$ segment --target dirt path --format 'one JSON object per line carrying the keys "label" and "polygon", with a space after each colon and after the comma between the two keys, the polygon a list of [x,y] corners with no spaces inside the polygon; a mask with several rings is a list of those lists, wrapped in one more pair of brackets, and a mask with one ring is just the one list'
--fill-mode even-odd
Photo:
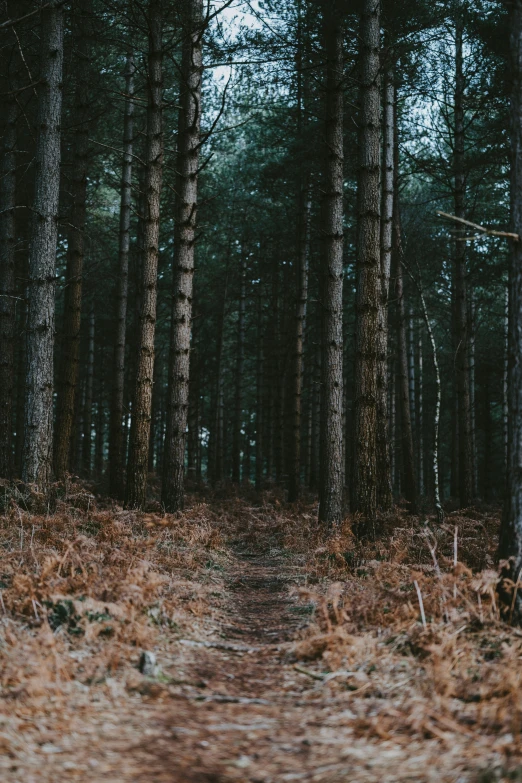
{"label": "dirt path", "polygon": [[0,779],[9,783],[101,783],[279,783],[285,781],[310,781],[314,783],[425,783],[459,783],[508,780],[491,771],[503,761],[494,748],[495,737],[481,737],[464,725],[437,723],[435,697],[426,730],[426,700],[431,704],[430,694],[418,695],[424,671],[414,656],[397,657],[380,672],[369,650],[359,649],[357,661],[344,662],[333,678],[328,679],[326,662],[295,662],[294,650],[310,619],[310,606],[298,599],[295,588],[304,576],[280,550],[266,553],[234,552],[224,584],[217,578],[210,619],[207,605],[201,622],[194,625],[191,638],[179,638],[179,632],[165,627],[157,646],[159,672],[145,679],[131,665],[89,689],[75,680],[63,683],[55,698],[44,689],[36,720],[22,703],[0,720]]}
{"label": "dirt path", "polygon": [[[339,781],[401,782],[408,781],[469,781],[479,779],[462,757],[462,744],[457,750],[448,743],[442,755],[439,739],[393,741],[368,730],[374,716],[388,707],[382,696],[369,699],[366,687],[349,691],[337,682],[323,683],[297,670],[291,654],[292,642],[299,634],[307,608],[298,603],[290,591],[300,578],[280,557],[239,556],[237,570],[229,579],[230,598],[224,608],[221,647],[190,646],[183,665],[183,677],[194,685],[182,686],[174,696],[174,707],[165,703],[161,719],[154,721],[157,734],[138,750],[148,756],[147,769],[138,779],[143,782],[202,783],[305,781],[332,783]],[[398,682],[405,677],[399,672]]]}

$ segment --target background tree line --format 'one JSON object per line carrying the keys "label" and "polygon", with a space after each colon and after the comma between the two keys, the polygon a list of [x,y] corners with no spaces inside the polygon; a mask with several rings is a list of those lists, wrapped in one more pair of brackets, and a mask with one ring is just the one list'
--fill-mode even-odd
{"label": "background tree line", "polygon": [[436,215],[438,211],[502,232],[508,230],[516,103],[517,63],[507,55],[515,51],[518,2],[406,2],[391,0],[204,3],[200,0],[92,0],[77,2],[4,2],[0,26],[2,129],[0,196],[0,473],[46,491],[69,473],[104,481],[108,492],[131,507],[144,507],[151,476],[162,477],[162,503],[169,512],[182,508],[186,482],[280,484],[293,502],[305,488],[319,493],[319,519],[334,525],[349,508],[360,515],[359,534],[374,534],[376,517],[402,498],[413,513],[451,500],[462,507],[503,498],[508,460],[510,389],[517,387],[508,362],[508,269],[515,242]]}

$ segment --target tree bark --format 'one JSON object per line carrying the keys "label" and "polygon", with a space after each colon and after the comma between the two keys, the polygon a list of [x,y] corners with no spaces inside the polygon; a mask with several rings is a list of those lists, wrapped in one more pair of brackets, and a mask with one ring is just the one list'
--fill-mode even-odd
{"label": "tree bark", "polygon": [[162,181],[163,152],[162,113],[163,76],[162,71],[162,0],[150,0],[148,11],[149,43],[148,60],[148,89],[146,167],[144,189],[146,200],[143,230],[142,299],[135,388],[133,401],[126,490],[126,506],[130,508],[143,508],[146,498],[148,467],[148,456],[154,372],[157,295],[157,278],[160,220],[160,200]]}
{"label": "tree bark", "polygon": [[91,1],[80,3],[76,0],[73,36],[75,49],[74,70],[76,80],[72,118],[73,134],[71,161],[70,192],[71,204],[68,235],[66,276],[61,358],[58,376],[57,408],[54,453],[54,467],[56,479],[63,480],[69,468],[70,445],[74,422],[74,404],[78,378],[81,314],[86,206],[89,141],[90,91],[89,82],[91,39],[88,30],[91,10]]}
{"label": "tree bark", "polygon": [[398,200],[397,195],[395,199],[394,236],[394,241],[396,257],[396,290],[398,321],[398,332],[397,337],[399,370],[398,374],[400,411],[401,415],[401,445],[403,469],[403,479],[401,483],[404,496],[409,504],[410,513],[416,513],[417,503],[416,482],[409,388],[408,356],[406,335],[407,319],[404,292],[402,258],[402,248]]}
{"label": "tree bark", "polygon": [[[508,451],[506,492],[499,547],[499,557],[514,557],[513,579],[517,579],[522,567],[522,340],[522,241],[512,241],[510,243],[509,316],[508,376]],[[522,0],[514,0],[510,10],[511,90],[511,196],[510,200],[511,222],[511,231],[522,237]],[[517,619],[521,617],[521,608],[518,603],[515,608]]]}
{"label": "tree bark", "polygon": [[418,349],[418,361],[417,365],[418,369],[417,378],[417,398],[416,402],[417,408],[417,428],[418,480],[418,493],[421,498],[425,493],[424,470],[424,397],[423,356],[422,322],[419,321],[417,341]]}
{"label": "tree bark", "polygon": [[342,457],[343,448],[342,413],[343,389],[343,334],[342,330],[343,308],[343,184],[344,178],[343,117],[343,30],[341,4],[336,0],[329,0],[323,4],[326,65],[326,87],[324,160],[324,193],[322,201],[322,216],[323,236],[321,282],[322,288],[322,367],[319,508],[319,520],[329,525],[339,524],[342,519],[343,470]]}
{"label": "tree bark", "polygon": [[59,197],[63,51],[63,5],[59,2],[52,2],[41,10],[41,57],[37,128],[36,167],[33,215],[29,261],[24,442],[22,461],[22,478],[25,483],[35,485],[40,491],[47,492],[52,478],[53,422],[53,367],[55,324],[55,293],[57,228]]}
{"label": "tree bark", "polygon": [[112,385],[111,396],[109,447],[109,492],[112,497],[122,500],[124,496],[124,400],[125,378],[125,356],[129,270],[130,234],[132,199],[133,146],[134,122],[134,75],[135,69],[133,52],[127,55],[125,74],[125,94],[123,149],[123,158],[121,184],[118,264],[115,296],[116,302]]}
{"label": "tree bark", "polygon": [[187,477],[194,482],[198,477],[198,468],[200,444],[200,403],[201,391],[200,386],[199,325],[199,319],[193,306],[193,318],[190,361],[189,391],[188,427],[187,450]]}
{"label": "tree bark", "polygon": [[245,345],[246,288],[246,254],[243,248],[241,259],[240,278],[240,289],[237,331],[237,347],[236,366],[235,389],[234,424],[232,451],[232,481],[239,484],[241,476],[241,431],[243,424],[243,411],[242,407],[243,393],[243,380]]}
{"label": "tree bark", "polygon": [[16,152],[17,134],[16,130],[17,108],[13,97],[9,95],[3,107],[3,147],[0,162],[0,478],[11,478],[13,465],[12,440],[12,427],[14,388],[15,384],[14,371],[15,301],[15,254]]}
{"label": "tree bark", "polygon": [[[464,241],[455,241],[455,267],[456,351],[457,391],[458,403],[459,482],[459,500],[461,508],[470,505],[473,494],[473,481],[471,435],[469,368],[469,334],[466,273],[466,251]],[[455,117],[454,140],[454,208],[456,217],[465,217],[465,194],[466,188],[464,166],[465,144],[464,117],[464,97],[465,79],[463,71],[463,22],[460,15],[456,23],[456,74],[454,103]]]}
{"label": "tree bark", "polygon": [[395,94],[394,75],[392,66],[389,62],[385,71],[383,121],[383,158],[381,236],[380,277],[380,292],[378,316],[377,406],[376,458],[377,462],[377,504],[382,511],[389,511],[392,506],[391,454],[388,409],[388,307],[392,246],[394,174],[394,139],[395,129],[394,116]]}
{"label": "tree bark", "polygon": [[95,320],[94,305],[91,305],[91,310],[89,316],[88,347],[87,354],[87,371],[86,380],[85,399],[83,419],[82,460],[82,465],[83,471],[88,478],[91,474],[92,462],[92,420],[93,400],[94,378],[94,351],[95,329]]}
{"label": "tree bark", "polygon": [[296,273],[296,295],[293,368],[292,385],[293,389],[292,400],[292,430],[290,434],[288,476],[288,502],[294,502],[299,498],[301,463],[301,434],[303,371],[303,347],[306,324],[306,317],[308,293],[309,251],[311,207],[311,193],[309,185],[305,183],[301,188],[299,210],[298,241],[298,255]]}
{"label": "tree bark", "polygon": [[162,494],[162,503],[167,511],[177,511],[184,506],[184,482],[185,448],[188,408],[194,253],[196,221],[201,105],[203,10],[202,0],[187,0],[186,9],[181,74],[181,89],[178,125],[178,148],[177,161],[174,275],[169,372],[169,383]]}
{"label": "tree bark", "polygon": [[264,423],[263,419],[264,405],[264,349],[262,294],[261,283],[259,283],[257,310],[257,349],[256,372],[256,415],[255,419],[256,429],[255,458],[255,487],[257,491],[261,490],[263,486],[264,468],[264,454],[263,441]]}
{"label": "tree bark", "polygon": [[352,510],[364,514],[360,533],[373,533],[377,506],[377,488],[379,481],[377,473],[377,360],[379,341],[378,327],[379,301],[382,294],[380,288],[380,208],[379,187],[380,165],[380,90],[379,86],[380,2],[373,0],[363,0],[361,39],[361,91],[358,202],[356,334],[354,417],[354,441],[355,453],[353,474]]}

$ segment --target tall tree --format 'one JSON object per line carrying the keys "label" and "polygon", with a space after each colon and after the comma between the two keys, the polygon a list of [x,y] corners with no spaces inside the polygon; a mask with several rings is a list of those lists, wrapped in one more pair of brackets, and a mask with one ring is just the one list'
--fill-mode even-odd
{"label": "tall tree", "polygon": [[172,305],[167,426],[165,440],[162,497],[162,503],[167,511],[176,511],[182,508],[184,503],[184,476],[186,431],[187,427],[194,257],[200,139],[202,63],[203,0],[188,0],[183,9],[184,24],[178,133],[174,259],[174,275]]}
{"label": "tall tree", "polygon": [[[469,360],[469,315],[467,295],[466,249],[463,241],[457,239],[455,246],[454,286],[455,290],[455,336],[458,420],[458,453],[459,499],[461,507],[467,507],[471,501],[473,493],[473,473]],[[465,81],[463,66],[464,25],[462,15],[458,13],[455,28],[455,83],[454,106],[454,198],[455,217],[465,218],[465,206],[466,184],[464,161],[465,149],[464,97]]]}
{"label": "tall tree", "polygon": [[358,197],[356,333],[355,360],[354,431],[354,456],[352,503],[353,510],[362,513],[364,519],[361,532],[372,532],[377,508],[377,488],[379,480],[377,473],[377,358],[379,341],[378,328],[379,301],[381,296],[380,277],[380,82],[379,76],[380,66],[380,2],[373,0],[363,0],[361,24],[361,82]]}
{"label": "tall tree", "polygon": [[92,7],[91,0],[80,3],[76,0],[74,4],[74,24],[73,29],[75,92],[71,122],[73,131],[69,189],[71,204],[67,242],[67,259],[61,359],[58,381],[57,410],[54,455],[54,468],[56,477],[62,480],[69,467],[69,452],[74,419],[75,396],[78,379],[83,271],[85,236],[87,181],[89,144],[90,91],[89,79],[91,48],[91,37],[90,30]]}
{"label": "tall tree", "polygon": [[343,134],[343,33],[342,4],[337,0],[323,2],[323,16],[326,71],[324,147],[324,175],[322,209],[322,232],[323,238],[321,278],[322,286],[322,362],[319,511],[319,520],[330,525],[341,523],[342,515],[343,471],[343,418],[342,413],[343,391],[343,334],[342,330],[343,310],[343,165],[344,159]]}
{"label": "tall tree", "polygon": [[[10,478],[12,471],[12,425],[13,395],[15,383],[14,370],[15,300],[15,242],[16,170],[16,148],[17,134],[16,123],[18,111],[14,96],[9,94],[2,108],[3,118],[3,147],[0,162],[0,477]],[[9,80],[2,80],[3,84],[10,87]]]}
{"label": "tall tree", "polygon": [[[522,472],[520,468],[522,461],[522,262],[522,240],[511,240],[509,295],[508,378],[508,448],[506,493],[500,539],[499,553],[501,557],[514,556],[514,580],[518,579],[522,566]],[[511,97],[511,230],[522,239],[522,0],[513,0],[510,13],[510,41],[512,90]],[[516,612],[520,620],[522,607],[517,604]]]}
{"label": "tall tree", "polygon": [[125,356],[129,267],[130,235],[132,200],[132,183],[134,124],[134,80],[135,68],[133,52],[129,52],[126,59],[125,78],[125,96],[123,147],[123,159],[121,181],[118,265],[115,297],[116,301],[113,370],[110,419],[109,456],[109,470],[110,494],[119,499],[124,498],[124,459],[123,448],[124,444],[123,431],[125,372]]}
{"label": "tall tree", "polygon": [[45,493],[48,489],[52,478],[53,420],[53,369],[55,318],[55,276],[60,174],[63,50],[63,3],[59,0],[52,1],[41,9],[40,53],[41,57],[38,106],[35,186],[29,260],[24,437],[22,461],[22,478],[25,483],[34,485]]}
{"label": "tall tree", "polygon": [[392,249],[394,185],[394,130],[395,90],[392,52],[385,51],[385,73],[383,93],[384,97],[383,118],[383,153],[380,274],[380,290],[378,318],[377,408],[376,458],[378,479],[377,486],[377,503],[382,510],[387,511],[392,507],[391,455],[388,418],[388,306]]}
{"label": "tall tree", "polygon": [[162,0],[150,0],[147,13],[149,47],[148,52],[147,81],[148,94],[144,194],[145,200],[143,222],[143,253],[141,275],[141,305],[136,374],[133,401],[125,502],[129,508],[142,508],[146,500],[149,440],[152,404],[155,351],[155,337],[157,302],[157,279],[160,221],[160,200],[162,183],[163,153],[162,111],[163,91],[163,15]]}

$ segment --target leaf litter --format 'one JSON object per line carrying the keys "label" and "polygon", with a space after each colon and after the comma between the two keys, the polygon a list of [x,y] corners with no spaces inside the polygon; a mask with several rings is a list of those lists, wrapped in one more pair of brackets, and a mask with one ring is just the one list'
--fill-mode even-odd
{"label": "leaf litter", "polygon": [[[83,484],[70,484],[57,500],[53,512],[30,510],[18,495],[6,496],[4,513],[0,518],[0,689],[0,778],[5,782],[98,781],[259,781],[478,781],[522,780],[521,725],[521,631],[508,623],[518,593],[505,563],[500,578],[495,556],[499,517],[495,508],[470,509],[449,515],[442,528],[432,519],[411,518],[399,509],[380,521],[379,540],[360,542],[352,535],[358,519],[348,519],[334,532],[318,528],[313,500],[289,507],[276,491],[225,498],[207,491],[191,497],[186,511],[178,515],[130,512],[97,497]],[[139,671],[144,654],[151,665]]]}

